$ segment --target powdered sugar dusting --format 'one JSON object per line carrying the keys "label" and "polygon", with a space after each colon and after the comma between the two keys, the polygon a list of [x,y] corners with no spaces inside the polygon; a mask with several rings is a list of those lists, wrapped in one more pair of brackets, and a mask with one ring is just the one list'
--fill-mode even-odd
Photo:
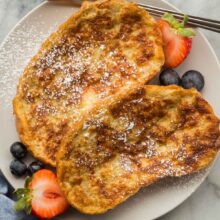
{"label": "powdered sugar dusting", "polygon": [[[12,100],[16,92],[16,88],[18,79],[32,56],[37,53],[39,47],[44,39],[46,39],[49,35],[58,25],[56,22],[46,31],[41,31],[41,27],[45,26],[45,23],[41,21],[36,25],[32,25],[24,23],[16,28],[8,37],[5,41],[0,49],[0,75],[1,73],[0,82],[1,91],[0,95],[1,107],[7,109],[11,111]],[[36,18],[37,20],[39,15],[41,17],[40,13]]]}
{"label": "powdered sugar dusting", "polygon": [[125,172],[129,173],[133,171],[133,166],[132,168],[133,164],[129,158],[127,156],[121,155],[121,165],[125,171]]}

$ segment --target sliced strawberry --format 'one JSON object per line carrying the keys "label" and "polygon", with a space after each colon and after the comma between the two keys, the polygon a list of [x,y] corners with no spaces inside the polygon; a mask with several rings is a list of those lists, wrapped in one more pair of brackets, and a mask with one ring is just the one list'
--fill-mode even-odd
{"label": "sliced strawberry", "polygon": [[166,15],[164,21],[164,18],[160,19],[158,22],[159,27],[161,30],[163,36],[164,44],[165,62],[165,66],[168,68],[174,68],[181,64],[185,59],[188,55],[191,49],[192,43],[192,38],[195,34],[193,30],[189,28],[184,28],[184,23],[180,23],[171,15]]}
{"label": "sliced strawberry", "polygon": [[[27,184],[27,188],[25,189],[19,189],[24,191],[23,195],[20,195],[20,199],[17,203],[16,205],[18,210],[22,203],[26,203],[23,208],[23,209],[30,210],[31,207],[32,212],[39,217],[45,219],[49,219],[54,217],[62,213],[68,208],[68,204],[59,187],[56,175],[51,171],[46,169],[43,169],[35,173],[31,181]],[[24,200],[25,197],[25,201],[21,201]]]}
{"label": "sliced strawberry", "polygon": [[53,172],[49,170],[43,169],[34,174],[34,177],[29,186],[32,191],[32,202],[31,200],[32,211],[38,216],[42,218],[51,218],[59,214],[64,212],[67,208],[68,204],[59,187],[57,180],[57,178]]}

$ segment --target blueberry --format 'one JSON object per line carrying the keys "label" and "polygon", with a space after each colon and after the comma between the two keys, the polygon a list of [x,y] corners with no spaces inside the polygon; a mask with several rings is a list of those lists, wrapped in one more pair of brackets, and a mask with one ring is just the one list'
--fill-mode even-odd
{"label": "blueberry", "polygon": [[27,154],[27,150],[25,146],[20,142],[16,142],[12,144],[10,148],[10,151],[13,156],[18,159],[20,159],[24,158]]}
{"label": "blueberry", "polygon": [[45,167],[43,163],[39,161],[35,161],[31,163],[28,167],[28,175],[32,176],[30,175],[32,175],[39,170],[43,169]]}
{"label": "blueberry", "polygon": [[24,175],[26,173],[27,169],[27,168],[26,164],[19,160],[15,159],[11,162],[10,166],[10,170],[12,174],[19,177]]}
{"label": "blueberry", "polygon": [[175,70],[171,69],[167,69],[165,70],[160,73],[159,80],[161,85],[166,85],[164,86],[171,85],[181,85],[181,80],[178,74]]}
{"label": "blueberry", "polygon": [[203,88],[205,83],[203,75],[199,72],[194,70],[189,70],[191,71],[187,71],[182,77],[182,86],[186,89],[195,88],[199,91],[201,91]]}
{"label": "blueberry", "polygon": [[3,220],[20,220],[24,218],[26,216],[24,212],[16,212],[14,209],[14,201],[10,199],[5,196],[0,194],[0,219]]}

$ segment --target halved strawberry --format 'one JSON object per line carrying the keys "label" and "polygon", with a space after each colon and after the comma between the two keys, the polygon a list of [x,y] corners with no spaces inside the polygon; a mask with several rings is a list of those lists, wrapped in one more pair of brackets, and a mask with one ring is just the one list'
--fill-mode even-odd
{"label": "halved strawberry", "polygon": [[15,209],[18,211],[25,209],[29,213],[32,211],[36,215],[41,218],[45,219],[49,219],[54,217],[64,212],[68,207],[68,203],[61,191],[59,187],[56,175],[51,171],[46,169],[42,169],[34,174],[32,179],[26,184],[26,188],[17,190],[17,194],[19,198],[15,205]]}
{"label": "halved strawberry", "polygon": [[185,21],[181,23],[176,20],[171,14],[165,14],[158,22],[159,27],[161,30],[163,37],[164,43],[165,63],[165,67],[170,68],[174,68],[181,64],[185,59],[188,55],[191,49],[192,43],[192,38],[195,34],[194,30],[190,28],[186,28],[184,27],[186,22],[186,19]]}

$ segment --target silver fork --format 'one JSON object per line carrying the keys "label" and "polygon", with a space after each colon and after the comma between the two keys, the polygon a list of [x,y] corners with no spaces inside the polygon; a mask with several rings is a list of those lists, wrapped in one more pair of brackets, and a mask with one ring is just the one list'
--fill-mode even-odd
{"label": "silver fork", "polygon": [[[186,16],[188,16],[188,20],[187,24],[188,24],[194,27],[197,27],[220,33],[220,21],[206,18],[189,15]],[[184,18],[184,14],[183,13],[179,13],[175,11],[152,6],[151,5],[141,4],[137,4],[141,7],[147,10],[151,15],[159,17],[163,15],[165,13],[169,13],[173,14],[173,16],[179,20],[181,20]]]}

